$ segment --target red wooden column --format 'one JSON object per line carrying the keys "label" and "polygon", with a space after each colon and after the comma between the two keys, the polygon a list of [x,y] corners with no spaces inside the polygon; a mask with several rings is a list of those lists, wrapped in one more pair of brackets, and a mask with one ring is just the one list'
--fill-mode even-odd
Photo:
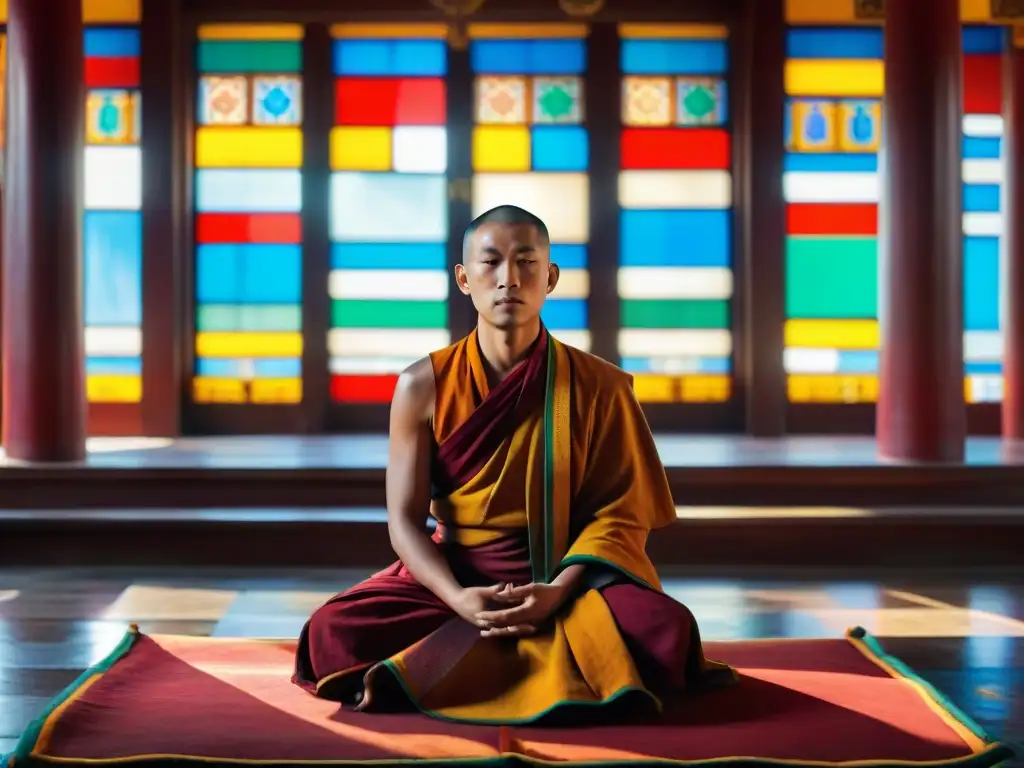
{"label": "red wooden column", "polygon": [[963,321],[961,146],[962,114],[961,29],[959,0],[885,0],[885,89],[883,119],[883,149],[881,161],[880,250],[882,269],[886,270],[881,297],[882,347],[876,429],[879,451],[884,457],[913,461],[963,461],[965,428],[962,337]]}
{"label": "red wooden column", "polygon": [[4,207],[3,324],[3,444],[9,457],[30,461],[72,461],[84,458],[86,421],[81,250],[84,109],[82,0],[8,0],[7,135]]}
{"label": "red wooden column", "polygon": [[1024,440],[1024,26],[1015,30],[1014,40],[1004,59],[1004,98],[1003,105],[1004,127],[1003,149],[1005,166],[1004,203],[1006,278],[1006,307],[1004,335],[1004,393],[1002,411],[1002,434],[1005,439]]}

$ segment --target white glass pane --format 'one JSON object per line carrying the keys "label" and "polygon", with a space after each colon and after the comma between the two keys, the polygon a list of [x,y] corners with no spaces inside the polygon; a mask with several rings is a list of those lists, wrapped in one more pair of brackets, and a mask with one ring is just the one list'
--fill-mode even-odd
{"label": "white glass pane", "polygon": [[196,175],[196,210],[200,212],[251,213],[291,213],[300,212],[302,207],[302,187],[301,170],[199,170]]}
{"label": "white glass pane", "polygon": [[443,348],[451,344],[448,330],[432,329],[331,329],[328,334],[328,348],[330,356],[339,357],[379,357],[390,358],[410,356],[421,357],[429,351]]}
{"label": "white glass pane", "polygon": [[730,268],[688,267],[625,267],[618,270],[618,293],[622,299],[726,299],[731,298],[733,291],[733,274]]}
{"label": "white glass pane", "polygon": [[449,281],[448,272],[439,270],[333,270],[329,276],[329,292],[332,299],[358,299],[419,301],[432,300],[444,300],[448,298]]}
{"label": "white glass pane", "polygon": [[409,173],[444,173],[447,169],[447,135],[445,127],[421,126],[396,126],[393,131],[393,167],[395,171]]}
{"label": "white glass pane", "polygon": [[783,175],[784,199],[790,203],[878,203],[880,192],[879,175],[873,172],[859,172],[839,173],[791,171]]}
{"label": "white glass pane", "polygon": [[583,244],[589,241],[589,180],[587,174],[577,173],[477,173],[473,179],[473,217],[499,205],[516,205],[540,217],[548,227],[552,242],[562,244]]}
{"label": "white glass pane", "polygon": [[431,242],[446,241],[448,229],[448,205],[447,182],[443,176],[384,173],[363,173],[342,172],[332,174],[330,200],[330,238],[336,242]]}
{"label": "white glass pane", "polygon": [[85,189],[85,208],[95,210],[127,210],[136,211],[141,209],[142,165],[141,148],[133,146],[90,146],[85,148],[84,165]]}
{"label": "white glass pane", "polygon": [[728,171],[714,170],[676,171],[645,170],[641,171],[625,171],[619,174],[619,200],[621,207],[629,209],[716,209],[730,208],[732,204],[732,184],[731,175]]}

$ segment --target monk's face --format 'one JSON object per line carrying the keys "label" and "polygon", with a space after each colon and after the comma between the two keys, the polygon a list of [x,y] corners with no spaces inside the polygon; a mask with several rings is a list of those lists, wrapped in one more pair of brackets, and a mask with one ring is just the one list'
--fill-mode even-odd
{"label": "monk's face", "polygon": [[550,262],[550,245],[532,225],[523,224],[485,223],[473,234],[465,249],[464,264],[456,266],[456,281],[462,293],[471,297],[476,310],[489,324],[502,328],[528,324],[538,317],[546,297],[554,288],[558,279],[558,267]]}

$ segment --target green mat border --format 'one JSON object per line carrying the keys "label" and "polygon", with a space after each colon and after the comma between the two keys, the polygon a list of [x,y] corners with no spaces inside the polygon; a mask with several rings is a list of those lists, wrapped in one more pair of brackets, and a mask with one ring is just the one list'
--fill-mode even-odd
{"label": "green mat border", "polygon": [[994,768],[1010,761],[1024,761],[1024,743],[993,741],[981,726],[899,659],[887,653],[879,641],[860,626],[846,631],[846,640],[860,642],[874,657],[920,687],[927,696],[950,716],[988,745],[984,751],[964,757],[938,761],[891,761],[881,760],[834,762],[787,760],[741,757],[726,757],[692,761],[664,759],[568,762],[543,760],[510,754],[481,758],[307,761],[239,760],[206,758],[198,756],[139,756],[105,759],[58,758],[31,754],[48,718],[96,675],[105,673],[118,661],[127,655],[142,635],[134,622],[117,646],[104,658],[86,670],[73,682],[51,700],[38,717],[29,724],[10,755],[0,759],[0,766],[11,768],[112,766],[129,765],[133,766],[150,765],[166,768],[193,768],[197,763],[209,766],[250,766],[291,768],[341,766],[415,766],[419,768],[537,768],[543,766],[562,766],[576,768],[632,768],[636,766],[674,766],[692,768],[877,768]]}

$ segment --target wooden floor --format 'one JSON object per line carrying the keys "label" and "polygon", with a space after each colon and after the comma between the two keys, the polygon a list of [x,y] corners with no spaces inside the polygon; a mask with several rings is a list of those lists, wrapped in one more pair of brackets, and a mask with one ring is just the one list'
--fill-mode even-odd
{"label": "wooden floor", "polygon": [[[0,496],[4,508],[259,507],[354,507],[383,505],[387,439],[383,434],[362,435],[231,437],[166,439],[110,438],[90,440],[88,459],[81,464],[33,466],[0,459]],[[958,464],[900,464],[880,459],[874,439],[857,437],[792,437],[776,440],[758,440],[746,437],[658,434],[655,439],[677,503],[701,506],[1007,506],[1024,508],[1024,484],[1019,481],[1024,459],[1024,447],[992,438],[973,438],[967,442],[966,462]]]}
{"label": "wooden floor", "polygon": [[[993,580],[962,574],[858,572],[844,578],[821,572],[798,572],[772,578],[723,579],[666,571],[668,592],[692,607],[706,638],[717,640],[772,637],[838,637],[849,625],[861,625],[882,639],[887,650],[902,659],[998,738],[1024,740],[1024,571]],[[0,754],[10,750],[18,734],[52,697],[116,645],[129,621],[138,621],[145,632],[211,636],[295,637],[306,617],[327,598],[368,574],[361,571],[248,571],[237,569],[55,569],[0,569]]]}

